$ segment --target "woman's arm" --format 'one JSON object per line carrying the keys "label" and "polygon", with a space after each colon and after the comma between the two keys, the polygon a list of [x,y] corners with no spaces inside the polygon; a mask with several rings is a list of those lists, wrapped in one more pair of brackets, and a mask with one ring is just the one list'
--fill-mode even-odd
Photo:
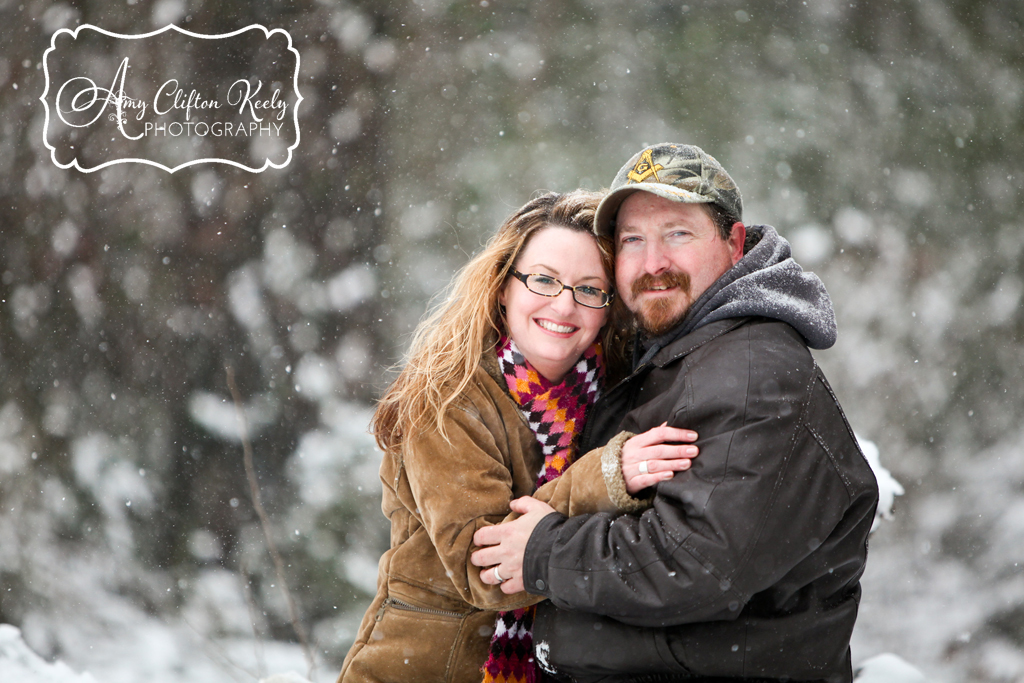
{"label": "woman's arm", "polygon": [[[465,402],[451,408],[446,418],[447,440],[434,429],[426,429],[408,436],[404,444],[402,467],[413,499],[405,503],[424,528],[411,533],[426,533],[459,597],[478,608],[489,610],[509,610],[536,603],[538,599],[524,593],[514,596],[504,594],[499,587],[482,583],[478,569],[470,564],[469,556],[473,548],[473,534],[477,529],[500,522],[508,514],[510,501],[515,497],[529,492],[533,485],[522,466],[515,467],[518,480],[513,480],[513,463],[532,453],[537,444],[532,434],[506,433],[503,428],[492,428],[487,425],[502,424],[499,416],[481,413],[492,406],[483,396],[478,403]],[[413,567],[396,568],[411,581],[422,580]],[[425,555],[415,561],[427,564],[437,561]]]}
{"label": "woman's arm", "polygon": [[[661,425],[638,435],[628,432],[620,432],[603,447],[593,450],[577,460],[559,478],[545,484],[534,493],[532,497],[547,503],[557,511],[567,516],[603,512],[629,513],[642,511],[650,506],[650,496],[636,494],[653,485],[672,478],[675,473],[689,468],[691,459],[698,454],[697,447],[692,445],[698,435],[693,431]],[[647,464],[641,470],[641,463]]]}

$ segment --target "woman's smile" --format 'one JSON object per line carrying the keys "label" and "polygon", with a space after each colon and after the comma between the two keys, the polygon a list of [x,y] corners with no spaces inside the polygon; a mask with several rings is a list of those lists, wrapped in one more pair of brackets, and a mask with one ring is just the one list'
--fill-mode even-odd
{"label": "woman's smile", "polygon": [[560,324],[556,322],[544,319],[535,319],[535,322],[542,328],[548,331],[559,335],[568,336],[574,333],[579,329],[578,327],[566,324]]}

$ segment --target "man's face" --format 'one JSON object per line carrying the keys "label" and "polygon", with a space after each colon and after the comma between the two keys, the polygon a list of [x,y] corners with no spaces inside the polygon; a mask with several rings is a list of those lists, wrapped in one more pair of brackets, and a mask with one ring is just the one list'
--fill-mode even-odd
{"label": "man's face", "polygon": [[693,301],[741,258],[745,233],[743,224],[735,223],[729,240],[723,240],[706,210],[699,205],[674,202],[647,192],[638,191],[629,196],[620,206],[617,216],[616,241],[616,282],[618,294],[635,315],[644,330],[655,336],[666,332],[683,319]]}

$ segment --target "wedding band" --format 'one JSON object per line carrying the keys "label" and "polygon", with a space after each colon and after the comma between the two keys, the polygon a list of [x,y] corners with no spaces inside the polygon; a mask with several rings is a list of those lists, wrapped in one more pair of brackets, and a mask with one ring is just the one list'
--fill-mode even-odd
{"label": "wedding band", "polygon": [[503,583],[506,579],[503,579],[500,575],[498,571],[498,567],[496,565],[493,569],[494,576],[497,580],[499,583]]}
{"label": "wedding band", "polygon": [[649,474],[648,465],[648,461],[644,460],[639,463],[638,469],[640,474]]}

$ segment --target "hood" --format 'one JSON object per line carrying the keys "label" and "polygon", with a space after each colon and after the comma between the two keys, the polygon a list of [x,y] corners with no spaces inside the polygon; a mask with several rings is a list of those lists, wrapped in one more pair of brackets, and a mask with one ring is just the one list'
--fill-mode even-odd
{"label": "hood", "polygon": [[728,318],[756,316],[774,319],[788,323],[800,333],[810,348],[828,349],[836,342],[837,330],[834,312],[830,298],[822,282],[814,273],[806,272],[792,259],[790,244],[769,225],[747,226],[748,242],[755,242],[744,257],[714,283],[696,300],[681,323],[664,335],[646,341],[643,357],[649,360],[660,348],[706,324]]}

